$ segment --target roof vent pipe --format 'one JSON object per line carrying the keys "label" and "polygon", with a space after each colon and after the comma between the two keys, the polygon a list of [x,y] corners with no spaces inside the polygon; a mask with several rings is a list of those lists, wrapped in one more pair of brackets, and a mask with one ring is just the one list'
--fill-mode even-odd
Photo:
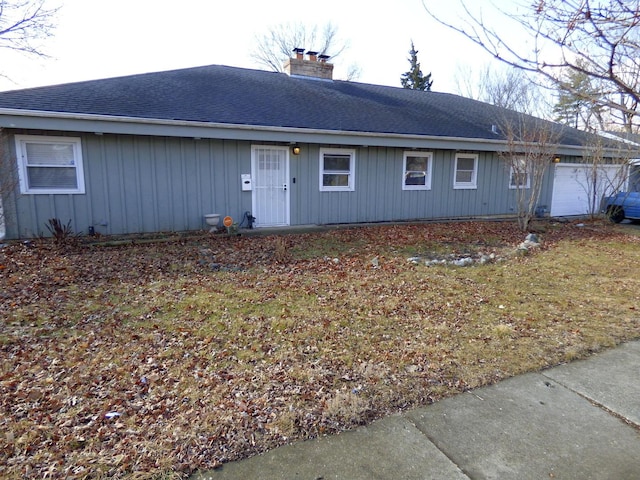
{"label": "roof vent pipe", "polygon": [[494,124],[492,124],[491,127],[491,131],[492,133],[497,135],[498,134],[499,134],[497,126]]}

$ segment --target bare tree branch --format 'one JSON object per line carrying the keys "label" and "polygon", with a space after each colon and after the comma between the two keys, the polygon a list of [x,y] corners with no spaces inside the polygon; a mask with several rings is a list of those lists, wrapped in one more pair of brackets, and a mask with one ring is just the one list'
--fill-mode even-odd
{"label": "bare tree branch", "polygon": [[[502,62],[525,71],[537,74],[557,85],[562,85],[562,78],[567,69],[582,73],[601,82],[604,94],[598,101],[600,105],[613,109],[621,113],[623,126],[629,132],[636,128],[635,119],[640,99],[640,0],[542,0],[531,3],[513,1],[508,8],[493,6],[494,12],[501,17],[492,24],[485,22],[483,15],[471,9],[468,1],[459,0],[463,14],[455,22],[435,13],[423,0],[423,5],[427,13],[439,23],[462,35]],[[523,34],[515,39],[506,34],[505,21]]]}
{"label": "bare tree branch", "polygon": [[[38,42],[49,38],[53,33],[55,26],[53,20],[59,8],[47,8],[45,4],[47,0],[0,0],[0,49],[9,50],[27,54],[45,57],[46,55]],[[7,145],[7,136],[3,136],[0,128],[0,227],[4,227],[8,209],[12,204],[12,195],[18,187],[17,165],[8,153],[10,150]],[[4,72],[0,72],[0,77],[8,78]]]}
{"label": "bare tree branch", "polygon": [[498,154],[509,171],[510,178],[509,182],[510,188],[514,193],[517,208],[518,224],[523,231],[527,231],[532,220],[539,200],[545,176],[557,149],[560,131],[554,128],[552,123],[539,120],[524,114],[514,116],[505,116],[500,122],[499,127],[506,139],[506,149]]}
{"label": "bare tree branch", "polygon": [[550,118],[550,107],[546,99],[547,95],[546,88],[538,84],[524,71],[509,67],[498,69],[486,64],[482,70],[474,72],[471,68],[460,67],[455,73],[454,79],[459,94],[497,106],[544,118]]}
{"label": "bare tree branch", "polygon": [[[348,42],[340,39],[336,25],[328,23],[322,27],[299,24],[283,23],[269,28],[266,32],[255,37],[256,44],[251,56],[258,64],[274,72],[284,72],[284,64],[291,56],[294,48],[303,48],[310,51],[314,51],[321,55],[329,55],[333,64],[349,47]],[[350,64],[346,72],[346,80],[354,80],[360,76],[360,67],[356,64]]]}
{"label": "bare tree branch", "polygon": [[318,34],[318,26],[309,26],[298,24],[284,23],[269,28],[267,32],[255,37],[256,46],[251,56],[259,64],[273,71],[284,72],[283,65],[291,55],[294,48],[303,48],[331,56],[333,60],[346,50],[347,44],[338,45],[337,28],[329,22],[323,28],[321,34]]}
{"label": "bare tree branch", "polygon": [[46,0],[0,0],[0,48],[7,49],[38,56],[46,56],[38,42],[50,37],[55,29],[54,18],[60,7],[50,8],[45,7]]}
{"label": "bare tree branch", "polygon": [[616,148],[612,152],[612,144],[605,145],[602,136],[593,136],[591,141],[585,147],[585,157],[586,162],[577,181],[587,197],[587,212],[592,218],[596,217],[599,213],[603,197],[615,194],[624,190],[628,182],[630,161],[637,153],[637,144],[632,144],[621,141],[615,143]]}

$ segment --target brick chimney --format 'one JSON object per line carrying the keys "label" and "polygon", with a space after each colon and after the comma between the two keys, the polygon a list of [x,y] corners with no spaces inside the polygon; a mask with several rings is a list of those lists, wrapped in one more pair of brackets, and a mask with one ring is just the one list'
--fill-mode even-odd
{"label": "brick chimney", "polygon": [[304,49],[300,48],[296,48],[292,50],[295,52],[295,57],[290,58],[284,65],[284,69],[287,74],[291,76],[296,76],[309,77],[328,80],[332,80],[333,68],[333,64],[326,62],[331,57],[323,54],[319,55],[316,51],[306,51],[307,59],[304,55]]}

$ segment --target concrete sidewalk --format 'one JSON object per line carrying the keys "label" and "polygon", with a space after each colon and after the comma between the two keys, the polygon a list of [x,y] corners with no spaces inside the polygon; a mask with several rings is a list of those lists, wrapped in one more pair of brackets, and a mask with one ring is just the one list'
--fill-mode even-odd
{"label": "concrete sidewalk", "polygon": [[640,342],[632,342],[582,361],[512,378],[497,384],[465,393],[404,414],[389,417],[350,432],[289,445],[243,461],[225,464],[222,468],[194,475],[193,480],[288,479],[321,480],[418,479],[606,479],[625,480],[640,479]]}

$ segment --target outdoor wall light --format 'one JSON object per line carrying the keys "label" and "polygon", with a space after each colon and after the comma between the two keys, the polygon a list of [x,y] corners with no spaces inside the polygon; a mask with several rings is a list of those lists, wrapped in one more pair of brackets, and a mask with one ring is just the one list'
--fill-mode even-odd
{"label": "outdoor wall light", "polygon": [[299,146],[295,145],[292,147],[292,151],[293,155],[299,155],[301,152],[301,148]]}
{"label": "outdoor wall light", "polygon": [[553,163],[560,163],[560,156],[557,156],[557,155],[553,157]]}

